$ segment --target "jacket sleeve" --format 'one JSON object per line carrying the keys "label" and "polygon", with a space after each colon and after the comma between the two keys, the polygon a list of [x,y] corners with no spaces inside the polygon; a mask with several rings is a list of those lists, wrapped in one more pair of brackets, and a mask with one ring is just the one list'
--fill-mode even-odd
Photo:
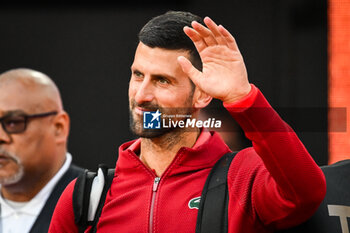
{"label": "jacket sleeve", "polygon": [[49,229],[49,233],[78,233],[78,229],[74,221],[74,216],[72,198],[73,191],[76,180],[75,178],[66,188],[62,194],[55,208],[50,225]]}
{"label": "jacket sleeve", "polygon": [[295,133],[288,124],[283,121],[256,87],[252,84],[252,90],[244,99],[232,104],[223,104],[244,131],[247,138],[251,140],[253,147],[241,151],[233,161],[228,176],[230,198],[239,202],[240,211],[244,211],[246,216],[250,216],[251,220],[274,229],[281,229],[296,225],[304,221],[312,215],[324,198],[326,191],[325,177]]}

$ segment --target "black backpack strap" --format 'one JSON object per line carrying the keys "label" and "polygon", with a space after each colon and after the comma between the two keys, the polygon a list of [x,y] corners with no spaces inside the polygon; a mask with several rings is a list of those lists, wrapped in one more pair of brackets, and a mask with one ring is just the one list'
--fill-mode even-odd
{"label": "black backpack strap", "polygon": [[102,192],[99,200],[97,209],[95,213],[94,221],[88,221],[88,214],[90,203],[90,196],[94,179],[98,174],[98,172],[92,172],[86,169],[77,179],[74,187],[73,194],[73,210],[75,219],[75,223],[78,227],[79,233],[83,233],[87,227],[95,223],[97,224],[99,217],[101,213],[106,195],[111,184],[114,176],[114,169],[109,169],[106,165],[100,164],[98,170],[102,171],[104,178],[104,183]]}
{"label": "black backpack strap", "polygon": [[102,210],[104,206],[106,197],[109,189],[112,183],[114,177],[115,171],[115,169],[111,168],[107,170],[107,172],[106,181],[104,187],[99,203],[94,220],[92,224],[92,228],[90,232],[92,233],[96,233],[97,229],[97,225],[102,212]]}
{"label": "black backpack strap", "polygon": [[196,233],[228,233],[228,193],[227,176],[230,165],[237,152],[232,153],[227,153],[221,158],[216,163],[213,167],[207,179],[202,192],[196,227]]}
{"label": "black backpack strap", "polygon": [[96,176],[96,172],[92,172],[86,169],[85,169],[83,173],[77,178],[74,188],[73,193],[73,210],[74,214],[75,222],[78,227],[79,233],[83,233],[86,228],[87,228],[88,224],[87,220],[88,210],[90,199],[90,192],[93,180]]}

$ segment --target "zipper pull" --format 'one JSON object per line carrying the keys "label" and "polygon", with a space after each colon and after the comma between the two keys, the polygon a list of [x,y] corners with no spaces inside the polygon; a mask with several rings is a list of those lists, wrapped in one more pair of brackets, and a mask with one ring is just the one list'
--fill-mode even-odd
{"label": "zipper pull", "polygon": [[153,189],[152,189],[154,192],[157,191],[159,182],[160,182],[160,177],[156,177],[154,180],[153,187]]}

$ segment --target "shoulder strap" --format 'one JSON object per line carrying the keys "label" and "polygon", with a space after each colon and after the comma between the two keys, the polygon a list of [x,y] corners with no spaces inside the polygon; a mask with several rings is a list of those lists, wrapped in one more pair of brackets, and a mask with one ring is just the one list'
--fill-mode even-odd
{"label": "shoulder strap", "polygon": [[196,226],[196,233],[228,233],[228,195],[227,176],[230,165],[237,152],[227,153],[221,158],[216,163],[213,167],[207,179],[202,192],[199,210],[198,209],[198,214]]}
{"label": "shoulder strap", "polygon": [[115,168],[111,168],[107,170],[107,175],[106,180],[102,194],[97,208],[95,217],[92,223],[92,226],[91,233],[96,233],[97,229],[97,225],[102,212],[103,206],[104,208],[105,201],[108,191],[109,190],[113,180],[115,172]]}
{"label": "shoulder strap", "polygon": [[75,222],[78,227],[79,232],[82,233],[86,230],[87,227],[97,223],[102,210],[105,198],[113,179],[115,169],[110,168],[109,170],[106,165],[100,164],[97,172],[93,172],[86,169],[77,179],[74,187],[73,194],[73,210],[74,214]]}

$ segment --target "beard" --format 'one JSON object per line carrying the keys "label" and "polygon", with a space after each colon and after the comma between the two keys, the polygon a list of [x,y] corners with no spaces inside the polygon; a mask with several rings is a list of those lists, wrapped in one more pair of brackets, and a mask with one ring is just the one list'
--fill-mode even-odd
{"label": "beard", "polygon": [[[171,127],[165,128],[161,127],[158,129],[151,129],[143,127],[143,117],[133,112],[136,107],[140,107],[146,109],[151,112],[156,112],[158,109],[161,114],[161,120],[168,118],[162,116],[171,116],[182,115],[187,116],[192,115],[193,111],[192,107],[184,108],[163,108],[158,105],[147,102],[141,104],[137,104],[133,98],[130,102],[130,113],[129,118],[130,128],[133,133],[139,137],[146,138],[155,138],[160,137],[166,134],[171,133],[177,132],[180,130],[184,130],[183,128],[175,127]],[[182,120],[188,118],[188,117],[177,118],[175,117],[171,120]],[[190,101],[188,100],[185,102],[187,103]]]}
{"label": "beard", "polygon": [[[9,164],[4,165],[6,166],[0,165],[0,184],[5,186],[14,184],[21,180],[24,174],[24,169],[23,165],[17,155],[11,153],[4,150],[5,149],[0,148],[0,154],[5,156],[9,158],[10,162],[10,163],[14,163],[15,169],[11,169],[13,165]],[[7,172],[6,169],[9,169],[7,166],[10,166],[10,172]],[[2,174],[4,173],[5,175]]]}

